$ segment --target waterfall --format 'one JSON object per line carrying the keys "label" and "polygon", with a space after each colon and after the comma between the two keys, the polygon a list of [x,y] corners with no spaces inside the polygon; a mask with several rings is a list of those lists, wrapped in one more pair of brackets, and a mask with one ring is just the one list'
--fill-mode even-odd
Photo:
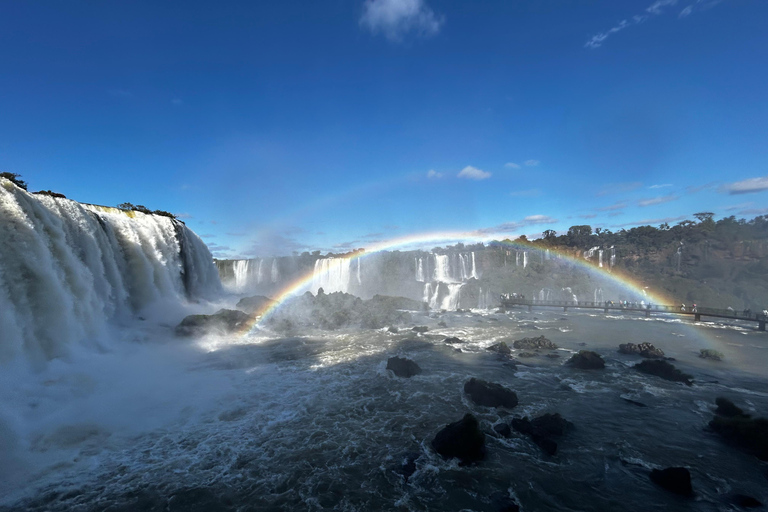
{"label": "waterfall", "polygon": [[515,251],[515,262],[516,266],[520,266],[520,253],[519,251]]}
{"label": "waterfall", "polygon": [[210,253],[202,240],[182,223],[168,217],[85,204],[62,198],[31,194],[0,178],[0,334],[0,361],[24,354],[33,359],[52,359],[66,355],[70,345],[104,338],[104,329],[110,320],[130,317],[159,302],[179,303],[187,299],[216,298],[222,287]]}
{"label": "waterfall", "polygon": [[599,267],[602,268],[603,266],[603,251],[601,248],[598,252],[599,262]]}
{"label": "waterfall", "polygon": [[272,283],[276,283],[279,279],[279,272],[277,262],[277,258],[274,258],[272,262],[271,271],[271,281]]}
{"label": "waterfall", "polygon": [[447,284],[448,292],[444,297],[441,303],[441,309],[448,310],[456,310],[458,306],[460,297],[460,291],[462,287],[462,284]]}
{"label": "waterfall", "polygon": [[477,279],[479,279],[479,275],[478,275],[475,257],[475,253],[474,250],[471,254],[471,275],[470,277]]}
{"label": "waterfall", "polygon": [[683,242],[680,242],[680,244],[678,248],[676,253],[677,267],[677,272],[680,272],[681,264],[682,250]]}
{"label": "waterfall", "polygon": [[471,276],[469,268],[469,256],[465,254],[458,254],[459,262],[459,266],[460,274],[459,278],[462,282],[466,280]]}
{"label": "waterfall", "polygon": [[315,262],[312,285],[313,292],[317,293],[318,289],[322,288],[326,293],[341,292],[347,293],[350,285],[350,274],[351,260],[348,258],[322,258]]}
{"label": "waterfall", "polygon": [[615,247],[613,246],[610,247],[611,252],[610,259],[610,266],[612,269],[615,265],[616,260]]}
{"label": "waterfall", "polygon": [[416,268],[416,282],[426,282],[423,261],[423,257],[418,257],[420,258],[415,258]]}
{"label": "waterfall", "polygon": [[528,251],[524,251],[523,254],[523,267],[526,268],[528,263]]}
{"label": "waterfall", "polygon": [[264,278],[264,270],[263,266],[264,260],[259,258],[258,263],[257,280],[257,284],[261,284],[263,282]]}
{"label": "waterfall", "polygon": [[[562,288],[563,295],[567,298],[566,299],[574,302],[578,302],[578,299],[576,295],[575,295],[570,287],[564,287],[566,288]],[[567,297],[569,295],[571,297]]]}
{"label": "waterfall", "polygon": [[435,254],[435,265],[434,280],[440,282],[452,282],[453,280],[451,277],[450,272],[449,255],[443,255]]}
{"label": "waterfall", "polygon": [[486,289],[484,293],[483,288],[479,288],[478,303],[478,309],[488,309],[492,307],[491,293],[490,289]]}
{"label": "waterfall", "polygon": [[361,259],[359,256],[357,259],[357,279],[358,285],[361,285],[362,284],[361,275]]}
{"label": "waterfall", "polygon": [[603,290],[600,288],[596,288],[594,291],[594,302],[597,303],[603,303],[604,301]]}
{"label": "waterfall", "polygon": [[233,268],[235,283],[235,288],[239,290],[245,289],[248,283],[251,260],[235,260],[233,263]]}

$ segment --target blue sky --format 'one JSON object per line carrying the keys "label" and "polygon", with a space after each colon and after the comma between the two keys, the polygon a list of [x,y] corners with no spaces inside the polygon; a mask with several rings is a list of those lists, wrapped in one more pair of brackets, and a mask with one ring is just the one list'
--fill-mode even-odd
{"label": "blue sky", "polygon": [[645,223],[675,222],[702,210],[747,217],[768,213],[768,3],[763,0],[555,1],[348,0],[267,2],[153,1],[113,2],[6,0],[0,6],[0,170],[21,173],[33,190],[52,189],[80,201],[111,205],[127,201],[177,213],[208,243],[217,257],[258,256],[308,250],[338,251],[421,232],[457,231],[516,236],[583,224],[619,229]]}

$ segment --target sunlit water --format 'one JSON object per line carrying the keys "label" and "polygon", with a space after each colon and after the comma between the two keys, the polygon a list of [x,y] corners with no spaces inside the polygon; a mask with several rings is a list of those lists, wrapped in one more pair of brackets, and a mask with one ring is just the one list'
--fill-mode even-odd
{"label": "sunlit water", "polygon": [[[2,374],[1,459],[0,509],[7,510],[461,510],[498,511],[495,493],[512,496],[527,510],[730,510],[725,496],[736,491],[768,502],[765,464],[725,444],[706,429],[717,396],[726,396],[755,415],[768,415],[768,335],[745,327],[690,323],[685,320],[596,315],[552,310],[498,314],[489,312],[453,313],[415,318],[418,325],[430,325],[429,333],[372,331],[308,332],[290,339],[259,330],[244,338],[173,339],[167,326],[126,328],[116,350],[100,354],[84,353],[31,374],[20,369]],[[503,417],[558,412],[575,424],[575,430],[562,438],[557,455],[548,457],[526,437],[515,433],[510,440],[487,436],[487,459],[468,468],[433,453],[429,443],[442,427],[469,412],[475,414],[487,432]],[[696,380],[692,387],[637,373],[629,367],[640,359],[615,352],[619,343],[652,341]],[[526,357],[515,369],[485,349],[492,344],[542,334],[560,346],[560,358]],[[521,404],[508,412],[476,406],[462,393],[463,383],[472,376],[501,383],[517,391]],[[689,466],[696,496],[691,500],[675,496],[649,482],[651,467]],[[582,371],[563,366],[571,352],[584,348],[599,351],[608,362],[605,371]],[[385,369],[388,356],[403,355],[419,363],[424,373],[410,379],[396,378]],[[701,348],[717,349],[726,355],[722,363],[697,358]],[[401,469],[406,457],[415,458],[416,471],[406,480]],[[453,347],[442,343],[446,336],[458,336],[467,342]],[[639,408],[621,397],[647,404]]]}

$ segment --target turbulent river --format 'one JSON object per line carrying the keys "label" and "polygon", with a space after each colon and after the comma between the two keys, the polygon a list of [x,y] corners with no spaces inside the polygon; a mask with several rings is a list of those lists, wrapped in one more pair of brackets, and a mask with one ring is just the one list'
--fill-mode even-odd
{"label": "turbulent river", "polygon": [[[477,310],[472,312],[414,315],[415,325],[429,325],[429,332],[370,330],[305,332],[288,339],[258,328],[245,337],[173,338],[171,326],[142,321],[114,334],[123,338],[102,352],[79,352],[33,372],[10,366],[0,377],[0,398],[7,407],[0,419],[0,510],[96,511],[163,510],[499,510],[499,497],[512,497],[526,510],[731,510],[726,496],[740,492],[768,502],[766,464],[724,443],[707,429],[716,396],[726,396],[755,416],[768,413],[768,336],[752,329],[674,319],[537,310],[505,314]],[[464,468],[437,455],[429,445],[437,432],[471,411],[486,432],[487,459]],[[549,457],[526,437],[515,432],[509,440],[491,435],[493,425],[512,416],[534,415],[557,411],[576,426],[560,440],[558,454]],[[617,353],[618,343],[653,342],[696,382],[691,387],[642,374],[630,368],[639,358]],[[476,406],[463,394],[463,385],[471,376],[500,383],[516,391],[521,403],[509,411]],[[539,356],[520,359],[516,369],[486,349],[495,343],[542,335],[559,345],[559,358]],[[678,497],[652,484],[649,469],[684,465],[691,470],[695,498]],[[562,365],[571,352],[592,349],[606,358],[605,370],[582,371]],[[409,379],[398,378],[385,369],[388,356],[401,355],[416,361],[424,372]],[[717,349],[726,356],[720,363],[697,357],[701,348]],[[467,340],[458,346],[443,343],[448,335]]]}

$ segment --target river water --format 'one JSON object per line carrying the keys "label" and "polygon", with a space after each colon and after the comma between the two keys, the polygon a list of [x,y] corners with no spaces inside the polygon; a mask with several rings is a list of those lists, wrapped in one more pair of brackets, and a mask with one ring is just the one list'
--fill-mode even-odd
{"label": "river water", "polygon": [[[5,372],[1,379],[5,417],[0,417],[5,484],[0,485],[0,510],[96,511],[163,510],[458,510],[497,511],[502,497],[514,498],[526,510],[731,510],[726,498],[733,493],[747,494],[768,503],[767,465],[724,443],[706,429],[717,396],[726,396],[752,414],[768,416],[768,335],[749,326],[692,323],[688,320],[536,310],[504,314],[487,311],[414,316],[415,324],[430,326],[428,333],[373,331],[306,332],[288,339],[259,329],[244,337],[212,337],[181,341],[170,336],[170,325],[137,325],[116,334],[121,348],[99,353],[81,353],[32,372],[20,369]],[[548,457],[526,437],[515,433],[509,440],[487,435],[485,461],[465,468],[432,452],[430,442],[442,427],[467,413],[471,411],[490,434],[493,424],[513,416],[558,412],[576,426],[560,440],[558,454]],[[673,364],[695,378],[691,387],[638,373],[630,367],[641,359],[616,352],[619,343],[650,341],[676,360]],[[559,346],[558,357],[520,358],[516,369],[485,349],[496,342],[544,335]],[[461,391],[471,376],[500,383],[516,391],[521,403],[509,412],[476,406]],[[683,465],[691,469],[695,498],[681,498],[655,486],[648,478],[649,469]],[[584,371],[562,366],[571,353],[581,349],[596,350],[607,360],[605,370]],[[397,378],[385,369],[387,358],[397,354],[417,361],[424,373],[409,379]],[[721,363],[697,357],[701,348],[717,349],[726,355]],[[442,342],[450,335],[467,341],[453,347]],[[406,461],[415,461],[415,471],[404,471]]]}

